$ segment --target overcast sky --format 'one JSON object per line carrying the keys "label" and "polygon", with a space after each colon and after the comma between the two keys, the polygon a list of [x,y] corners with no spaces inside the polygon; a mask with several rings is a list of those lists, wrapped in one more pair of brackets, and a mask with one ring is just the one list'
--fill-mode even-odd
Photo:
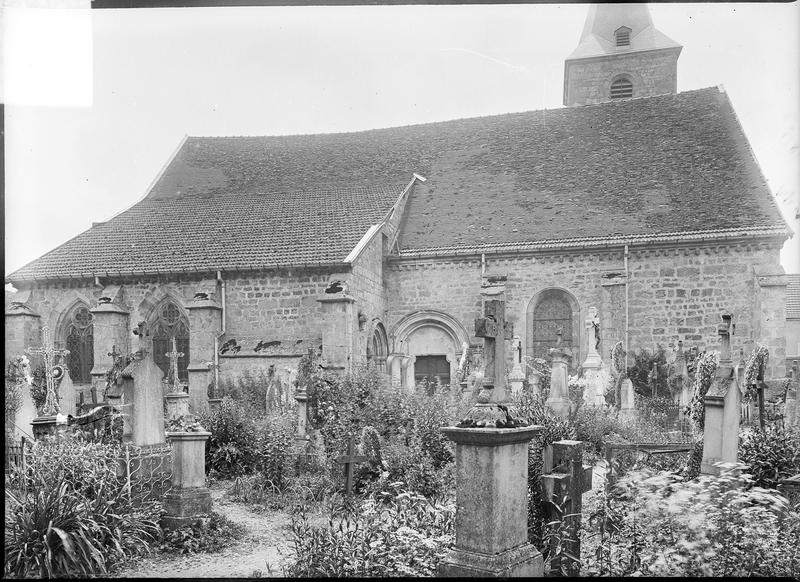
{"label": "overcast sky", "polygon": [[[349,131],[562,106],[563,60],[577,46],[588,5],[514,5],[502,6],[291,7],[121,10],[46,10],[6,8],[3,15],[4,99],[6,105],[6,274],[140,200],[185,135],[266,135]],[[798,204],[799,33],[800,13],[797,4],[657,4],[650,6],[656,27],[684,47],[678,63],[678,91],[724,85],[768,181],[794,231],[800,231],[794,217]],[[800,236],[793,237],[781,255],[786,272],[800,272]]]}

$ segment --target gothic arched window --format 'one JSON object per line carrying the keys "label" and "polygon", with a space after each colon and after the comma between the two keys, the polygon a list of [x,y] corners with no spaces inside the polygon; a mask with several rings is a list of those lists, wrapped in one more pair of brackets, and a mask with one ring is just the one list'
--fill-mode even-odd
{"label": "gothic arched window", "polygon": [[160,369],[164,372],[165,378],[169,375],[170,363],[167,353],[172,350],[172,338],[175,337],[177,351],[184,353],[183,357],[178,358],[178,375],[180,380],[184,382],[188,381],[189,345],[189,331],[188,320],[180,308],[173,301],[166,301],[157,308],[154,317],[150,325],[150,331],[153,347],[153,359]]}
{"label": "gothic arched window", "polygon": [[67,358],[67,365],[69,369],[70,376],[74,383],[83,384],[91,384],[91,371],[93,367],[93,317],[87,306],[81,303],[71,309],[64,321],[63,335],[65,348],[70,352]]}
{"label": "gothic arched window", "polygon": [[579,312],[576,300],[566,291],[558,289],[546,289],[534,298],[528,308],[528,355],[537,358],[547,358],[549,348],[555,347],[558,340],[558,331],[562,334],[562,346],[573,349],[573,355],[577,357],[579,349],[579,337],[578,320]]}
{"label": "gothic arched window", "polygon": [[633,91],[633,85],[630,79],[626,76],[620,76],[612,82],[610,90],[610,98],[615,99],[628,98],[632,97]]}

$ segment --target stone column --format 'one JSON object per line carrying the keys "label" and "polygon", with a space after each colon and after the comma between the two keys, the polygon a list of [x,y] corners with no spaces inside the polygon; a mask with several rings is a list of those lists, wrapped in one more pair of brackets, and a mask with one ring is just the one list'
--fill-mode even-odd
{"label": "stone column", "polygon": [[783,271],[780,267],[757,269],[756,278],[756,304],[754,308],[754,336],[757,342],[769,349],[770,356],[764,376],[765,380],[772,379],[780,379],[786,377],[786,292],[787,276],[777,270]]}
{"label": "stone column", "polygon": [[354,334],[353,330],[354,322],[354,307],[355,299],[344,292],[327,294],[317,299],[322,305],[324,317],[324,322],[322,338],[323,342],[323,359],[329,364],[329,368],[347,373],[351,368],[353,353]]}
{"label": "stone column", "polygon": [[[12,302],[5,311],[5,367],[14,357],[24,355],[27,348],[32,347],[41,347],[41,317],[29,307],[20,302]],[[35,356],[31,356],[31,369],[35,370],[39,362],[33,362],[40,359]]]}
{"label": "stone column", "polygon": [[570,404],[568,389],[568,368],[571,357],[570,351],[566,348],[557,347],[548,350],[552,357],[552,367],[550,388],[550,392],[545,404],[556,416],[567,417],[570,410]]}
{"label": "stone column", "polygon": [[397,353],[392,353],[387,356],[386,364],[391,383],[393,386],[402,387],[401,370],[401,365],[403,354]]}
{"label": "stone column", "polygon": [[94,364],[91,371],[93,404],[101,400],[105,387],[105,375],[113,366],[113,352],[122,355],[130,354],[129,337],[129,312],[123,307],[110,301],[104,296],[95,308],[91,309],[93,316],[94,352],[93,357]]}
{"label": "stone column", "polygon": [[210,492],[205,485],[205,443],[211,434],[208,430],[193,432],[169,432],[167,436],[172,446],[172,488],[164,496],[164,514],[161,519],[161,525],[166,529],[175,529],[198,523],[211,513],[212,501]]}
{"label": "stone column", "polygon": [[221,306],[209,298],[206,293],[197,293],[195,297],[187,306],[189,317],[190,349],[188,369],[189,383],[189,407],[192,412],[199,413],[208,409],[208,386],[209,368],[207,362],[214,361],[215,338],[221,330],[222,320]]}
{"label": "stone column", "polygon": [[440,430],[456,444],[456,497],[455,544],[439,565],[439,575],[449,577],[465,576],[518,577],[524,576],[539,577],[543,576],[543,559],[541,553],[527,541],[527,519],[528,443],[543,428],[538,426],[507,429],[468,428],[445,427]]}

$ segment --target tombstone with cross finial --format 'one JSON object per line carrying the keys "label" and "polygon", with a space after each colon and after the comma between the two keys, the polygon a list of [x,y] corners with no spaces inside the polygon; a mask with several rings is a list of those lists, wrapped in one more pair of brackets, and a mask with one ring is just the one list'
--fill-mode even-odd
{"label": "tombstone with cross finial", "polygon": [[520,509],[527,507],[528,487],[528,443],[544,427],[530,426],[516,415],[505,391],[505,340],[513,338],[513,327],[505,319],[505,276],[486,276],[482,292],[484,308],[483,317],[475,319],[475,335],[484,339],[485,376],[483,388],[476,403],[457,426],[441,428],[442,432],[455,443],[456,485],[455,543],[439,565],[439,576],[492,576],[497,577],[542,576],[542,555],[527,539],[527,518],[519,519]]}
{"label": "tombstone with cross finial", "polygon": [[336,463],[344,466],[345,486],[345,493],[350,496],[353,492],[353,479],[354,465],[366,462],[369,458],[364,455],[359,455],[355,454],[355,438],[353,434],[349,434],[346,454],[336,458]]}
{"label": "tombstone with cross finial", "polygon": [[730,337],[735,330],[731,315],[726,313],[721,315],[722,321],[717,328],[721,346],[720,361],[708,392],[705,397],[705,422],[703,438],[703,457],[700,471],[705,474],[718,475],[721,470],[715,464],[722,463],[736,462],[738,458],[738,440],[741,411],[741,393],[735,381],[734,367],[731,357]]}
{"label": "tombstone with cross finial", "polygon": [[25,353],[32,356],[41,356],[45,371],[46,389],[45,402],[41,410],[41,414],[32,422],[34,438],[39,438],[47,434],[56,434],[56,430],[61,426],[66,426],[66,417],[61,412],[56,391],[56,380],[54,376],[54,370],[56,363],[56,357],[69,355],[69,350],[57,350],[51,343],[48,326],[42,326],[42,346],[38,348],[30,347],[25,349]]}

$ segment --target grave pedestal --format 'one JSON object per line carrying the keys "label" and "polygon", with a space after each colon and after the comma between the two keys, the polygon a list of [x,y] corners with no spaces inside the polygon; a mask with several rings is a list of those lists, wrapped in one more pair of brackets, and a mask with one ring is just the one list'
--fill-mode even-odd
{"label": "grave pedestal", "polygon": [[167,436],[172,446],[172,488],[164,497],[163,507],[165,512],[161,520],[162,528],[173,529],[198,523],[210,514],[212,507],[211,493],[205,486],[205,442],[212,434],[206,430],[196,432],[170,432]]}
{"label": "grave pedestal", "polygon": [[439,575],[448,577],[467,576],[515,577],[520,576],[543,576],[543,559],[541,553],[527,541],[527,519],[528,443],[543,427],[534,426],[512,429],[498,429],[445,427],[440,430],[456,444],[457,512],[455,522],[455,543],[444,560],[439,564]]}
{"label": "grave pedestal", "polygon": [[31,422],[33,436],[37,440],[47,437],[58,437],[65,433],[68,421],[66,416],[61,414],[40,416]]}
{"label": "grave pedestal", "polygon": [[629,378],[625,378],[621,383],[620,396],[621,400],[620,407],[620,416],[631,416],[635,415],[635,393],[633,385]]}
{"label": "grave pedestal", "polygon": [[167,417],[170,418],[182,417],[189,413],[189,395],[183,392],[171,392],[164,397],[167,405]]}
{"label": "grave pedestal", "polygon": [[208,400],[209,410],[212,412],[219,410],[220,406],[221,406],[222,398],[209,398]]}

